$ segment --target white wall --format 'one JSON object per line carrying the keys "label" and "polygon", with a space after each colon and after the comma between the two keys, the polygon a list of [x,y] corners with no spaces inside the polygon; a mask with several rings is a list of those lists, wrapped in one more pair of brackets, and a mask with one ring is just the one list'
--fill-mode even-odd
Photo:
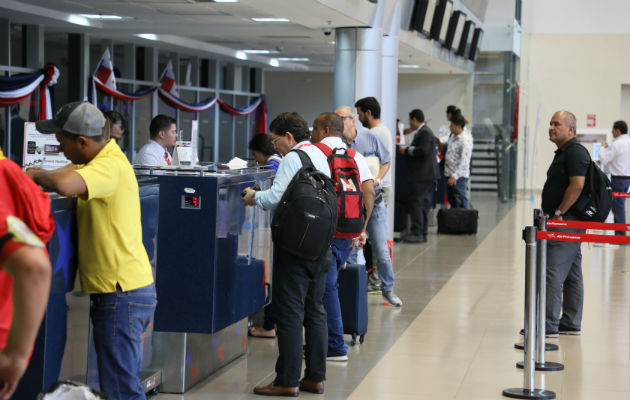
{"label": "white wall", "polygon": [[417,74],[400,74],[398,88],[398,111],[397,116],[408,128],[408,112],[417,107],[422,110],[429,125],[436,134],[440,126],[447,124],[445,113],[446,107],[451,104],[459,106],[466,118],[472,119],[472,75],[439,75]]}
{"label": "white wall", "polygon": [[[472,111],[472,79],[470,75],[399,74],[398,81],[398,108],[397,117],[408,127],[408,112],[416,107],[422,109],[432,128],[437,131],[440,125],[446,124],[445,110],[448,105],[455,104],[461,108],[465,116],[471,119]],[[333,104],[333,73],[266,71],[265,76],[265,91],[269,121],[282,112],[289,111],[296,111],[303,115],[310,125],[319,113],[332,110]]]}
{"label": "white wall", "polygon": [[520,81],[518,187],[526,189],[542,189],[556,146],[548,140],[548,123],[554,112],[563,108],[576,114],[578,130],[586,128],[586,114],[596,114],[598,129],[609,130],[616,119],[630,120],[630,110],[622,109],[623,88],[630,83],[630,2],[626,0],[555,0],[551,2],[543,0],[523,1],[523,30]]}
{"label": "white wall", "polygon": [[630,34],[630,1],[624,0],[525,0],[522,5],[522,25],[524,34]]}
{"label": "white wall", "polygon": [[269,123],[282,112],[295,111],[303,115],[311,126],[317,115],[322,112],[333,111],[333,74],[326,72],[299,72],[277,71],[266,71],[264,77],[268,117]]}

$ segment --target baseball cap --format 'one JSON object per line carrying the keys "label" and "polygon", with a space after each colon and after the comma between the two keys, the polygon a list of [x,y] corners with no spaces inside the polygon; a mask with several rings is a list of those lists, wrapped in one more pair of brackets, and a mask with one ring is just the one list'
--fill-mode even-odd
{"label": "baseball cap", "polygon": [[53,119],[36,122],[36,128],[40,133],[51,134],[65,132],[77,135],[88,136],[98,136],[102,135],[102,131],[105,124],[105,118],[102,112],[92,104],[88,102],[73,102],[65,105],[60,108]]}

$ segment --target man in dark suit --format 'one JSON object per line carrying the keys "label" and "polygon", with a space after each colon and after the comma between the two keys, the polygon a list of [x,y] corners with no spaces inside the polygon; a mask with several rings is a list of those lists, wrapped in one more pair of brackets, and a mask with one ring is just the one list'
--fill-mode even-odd
{"label": "man in dark suit", "polygon": [[426,125],[423,112],[419,109],[414,109],[409,114],[409,122],[415,133],[410,146],[399,146],[399,151],[406,159],[406,170],[408,190],[408,209],[411,219],[410,233],[403,237],[403,241],[414,243],[426,242],[426,238],[428,226],[428,214],[431,207],[435,182],[439,177],[435,141],[433,131]]}

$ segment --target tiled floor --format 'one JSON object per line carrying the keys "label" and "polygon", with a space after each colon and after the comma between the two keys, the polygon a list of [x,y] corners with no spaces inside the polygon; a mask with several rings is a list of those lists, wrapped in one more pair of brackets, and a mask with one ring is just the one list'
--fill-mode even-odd
{"label": "tiled floor", "polygon": [[[523,372],[515,367],[516,361],[522,360],[523,354],[512,346],[523,339],[517,334],[523,323],[524,261],[524,243],[521,238],[521,229],[531,223],[533,204],[528,199],[509,204],[499,204],[493,195],[473,196],[473,202],[480,211],[480,232],[475,236],[430,235],[427,244],[396,244],[395,250],[396,290],[405,303],[401,309],[384,306],[380,296],[369,296],[369,327],[364,344],[350,348],[348,363],[328,363],[326,395],[300,394],[303,398],[351,399],[500,399],[503,388],[523,387]],[[563,362],[565,370],[561,372],[536,373],[536,386],[554,391],[559,399],[630,399],[629,315],[630,289],[629,247],[609,248],[583,244],[582,249],[586,296],[582,336],[551,339],[560,346],[559,351],[546,353],[547,361]],[[158,394],[157,400],[232,399],[260,398],[250,393],[254,385],[270,382],[274,378],[275,340],[250,339],[249,354],[194,387],[184,395]]]}

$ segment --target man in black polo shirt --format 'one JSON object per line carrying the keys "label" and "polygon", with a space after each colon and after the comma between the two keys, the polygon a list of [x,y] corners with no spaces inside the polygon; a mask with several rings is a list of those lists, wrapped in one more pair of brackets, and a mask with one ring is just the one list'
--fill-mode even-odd
{"label": "man in black polo shirt", "polygon": [[[558,146],[553,161],[547,172],[547,177],[542,194],[542,210],[553,219],[576,220],[571,212],[571,208],[582,192],[588,167],[591,159],[587,150],[576,140],[576,118],[571,112],[559,111],[552,116],[549,129],[549,139]],[[547,244],[546,309],[546,332],[548,337],[557,337],[558,333],[580,335],[583,304],[583,278],[581,268],[581,244],[577,242],[550,241]],[[562,232],[585,232],[582,230],[573,230],[563,229]]]}

